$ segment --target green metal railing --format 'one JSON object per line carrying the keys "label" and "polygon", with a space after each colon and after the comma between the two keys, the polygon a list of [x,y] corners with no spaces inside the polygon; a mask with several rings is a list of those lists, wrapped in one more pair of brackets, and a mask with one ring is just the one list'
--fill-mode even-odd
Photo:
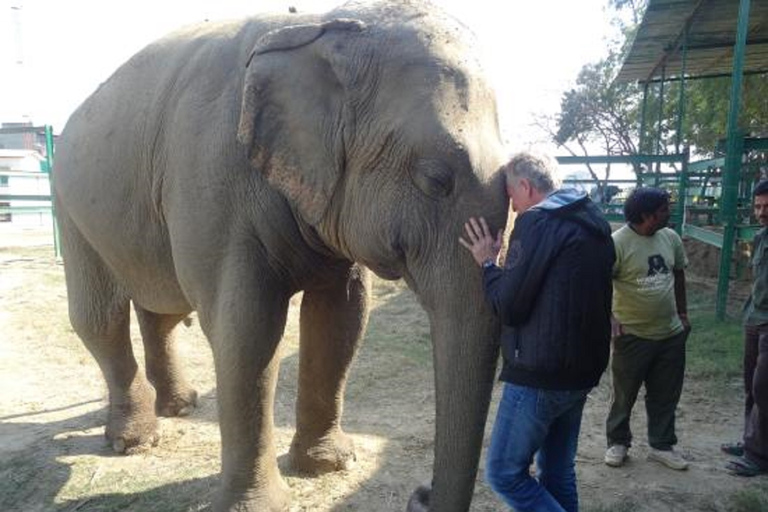
{"label": "green metal railing", "polygon": [[[565,156],[557,157],[559,165],[589,165],[593,164],[628,165],[635,169],[642,167],[649,169],[657,169],[636,174],[636,179],[621,179],[579,180],[567,179],[564,183],[577,184],[583,184],[588,183],[596,186],[605,187],[612,185],[633,187],[640,185],[662,187],[678,193],[673,194],[673,207],[671,221],[672,226],[682,235],[682,229],[685,203],[674,201],[675,197],[685,197],[678,192],[687,186],[687,178],[681,181],[681,175],[685,177],[688,164],[689,153],[686,151],[681,153],[662,155],[639,154],[634,155]],[[619,202],[607,203],[598,203],[610,222],[623,222],[623,203]],[[662,172],[660,168],[660,164],[671,166],[677,165],[681,167],[681,171]]]}
{"label": "green metal railing", "polygon": [[41,164],[41,172],[48,174],[49,182],[49,191],[48,195],[34,194],[0,194],[0,201],[27,202],[49,202],[49,205],[28,205],[0,206],[0,214],[27,213],[51,213],[53,230],[55,257],[61,257],[60,235],[56,218],[55,207],[52,200],[53,180],[53,169],[54,141],[53,128],[49,125],[41,126],[24,126],[0,128],[0,134],[27,133],[35,133],[44,132],[46,151],[45,159]]}
{"label": "green metal railing", "polygon": [[[720,319],[724,318],[734,251],[737,241],[750,241],[760,226],[753,224],[751,201],[751,192],[761,175],[760,163],[742,162],[742,155],[754,151],[768,151],[768,139],[740,137],[740,143],[730,142],[729,152],[734,150],[737,156],[733,158],[723,157],[689,163],[689,151],[667,155],[644,155],[624,156],[556,157],[560,165],[589,164],[621,164],[632,165],[635,170],[641,166],[654,170],[639,173],[635,179],[606,180],[564,180],[572,184],[589,184],[605,188],[610,185],[634,187],[640,185],[661,187],[670,191],[672,213],[669,224],[680,234],[721,249],[716,302],[716,314]],[[615,200],[607,204],[599,204],[610,222],[623,222],[623,203]],[[673,169],[669,172],[661,172],[661,163]]]}

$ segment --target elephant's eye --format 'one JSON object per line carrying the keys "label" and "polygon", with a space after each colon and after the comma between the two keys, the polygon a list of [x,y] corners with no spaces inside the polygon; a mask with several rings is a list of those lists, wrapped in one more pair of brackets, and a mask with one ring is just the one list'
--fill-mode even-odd
{"label": "elephant's eye", "polygon": [[437,160],[429,159],[420,159],[414,166],[410,168],[410,176],[416,187],[429,197],[436,199],[440,199],[449,196],[453,190],[454,186],[454,177],[451,169]]}

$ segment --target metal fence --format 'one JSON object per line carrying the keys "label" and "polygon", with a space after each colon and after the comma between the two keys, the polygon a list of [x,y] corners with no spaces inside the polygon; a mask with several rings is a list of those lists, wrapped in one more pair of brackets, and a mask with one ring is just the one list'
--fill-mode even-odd
{"label": "metal fence", "polygon": [[49,125],[42,126],[24,126],[4,127],[0,128],[0,134],[43,134],[46,148],[45,157],[40,170],[48,176],[49,189],[46,194],[0,194],[0,202],[9,204],[0,206],[0,215],[12,219],[13,214],[50,213],[53,230],[55,256],[60,257],[59,233],[52,197],[53,176],[52,171],[53,166],[54,144],[53,128]]}
{"label": "metal fence", "polygon": [[[635,179],[606,180],[566,180],[566,183],[582,186],[590,184],[588,192],[601,198],[597,202],[610,222],[623,222],[623,200],[627,191],[638,186],[656,186],[670,191],[672,215],[669,224],[681,235],[689,237],[720,249],[720,268],[716,301],[716,313],[719,318],[724,317],[731,272],[731,264],[735,247],[740,242],[751,241],[756,231],[761,228],[753,218],[751,193],[756,183],[768,175],[768,138],[743,138],[737,149],[742,156],[741,165],[733,170],[727,169],[728,162],[725,157],[689,162],[689,152],[665,155],[557,157],[560,166],[601,164],[630,166],[634,171]],[[609,187],[615,187],[611,194],[603,194]]]}

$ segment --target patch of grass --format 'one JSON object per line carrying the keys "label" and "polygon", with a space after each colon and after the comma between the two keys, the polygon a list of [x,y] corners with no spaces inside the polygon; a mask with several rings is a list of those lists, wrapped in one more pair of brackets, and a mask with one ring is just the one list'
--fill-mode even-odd
{"label": "patch of grass", "polygon": [[764,485],[757,488],[751,488],[743,489],[733,494],[730,498],[727,508],[727,512],[749,512],[764,511],[768,510],[768,498],[766,486]]}
{"label": "patch of grass", "polygon": [[431,362],[432,352],[429,323],[426,314],[413,293],[402,281],[393,282],[375,279],[373,291],[373,308],[365,338],[364,345],[398,357],[403,357],[420,366]]}
{"label": "patch of grass", "polygon": [[706,380],[717,386],[723,385],[734,378],[741,376],[741,369],[743,354],[743,336],[741,324],[737,319],[728,318],[722,322],[715,318],[714,309],[714,298],[710,295],[694,290],[688,290],[689,317],[693,328],[687,344],[687,371],[690,376],[702,380]]}
{"label": "patch of grass", "polygon": [[[688,288],[689,315],[694,329],[688,342],[687,361],[687,372],[690,377],[706,382],[716,388],[721,388],[735,378],[740,378],[743,353],[742,325],[738,319],[728,318],[721,322],[714,317],[714,296],[706,291]],[[375,312],[371,317],[364,344],[386,353],[393,354],[419,365],[431,363],[431,346],[428,319],[413,294],[402,281],[385,281],[376,279],[373,294]]]}

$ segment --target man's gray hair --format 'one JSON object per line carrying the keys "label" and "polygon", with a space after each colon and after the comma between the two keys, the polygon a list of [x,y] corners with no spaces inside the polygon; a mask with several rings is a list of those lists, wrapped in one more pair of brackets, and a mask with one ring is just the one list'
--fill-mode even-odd
{"label": "man's gray hair", "polygon": [[561,180],[557,163],[555,159],[545,154],[532,152],[521,152],[512,156],[510,160],[504,167],[504,171],[508,182],[513,178],[519,179],[522,178],[527,179],[534,188],[542,193],[549,193],[561,187]]}

